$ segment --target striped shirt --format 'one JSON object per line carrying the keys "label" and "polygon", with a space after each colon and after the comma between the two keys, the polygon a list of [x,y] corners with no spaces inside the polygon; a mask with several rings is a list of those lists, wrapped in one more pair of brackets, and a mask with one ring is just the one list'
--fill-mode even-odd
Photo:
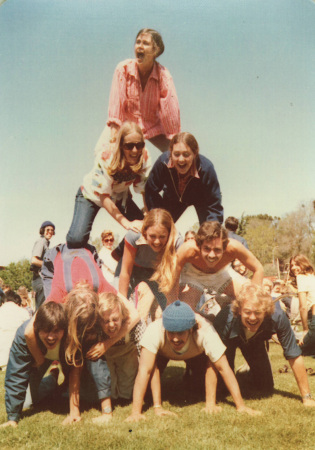
{"label": "striped shirt", "polygon": [[114,73],[110,95],[108,117],[107,125],[110,126],[114,124],[120,127],[125,120],[136,122],[143,131],[146,140],[158,135],[165,135],[169,140],[180,131],[180,114],[178,101],[174,84],[171,75],[165,67],[156,62],[143,91],[141,85],[136,61],[129,59],[118,64]]}

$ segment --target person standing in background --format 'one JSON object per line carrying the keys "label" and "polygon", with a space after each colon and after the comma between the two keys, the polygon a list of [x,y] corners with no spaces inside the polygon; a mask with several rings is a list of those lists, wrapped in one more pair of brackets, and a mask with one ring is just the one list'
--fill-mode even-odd
{"label": "person standing in background", "polygon": [[31,264],[31,271],[33,272],[33,276],[32,287],[35,292],[35,307],[37,311],[39,307],[45,300],[44,292],[43,283],[40,273],[43,262],[44,253],[49,248],[50,240],[55,233],[55,226],[51,221],[46,221],[42,223],[39,231],[40,237],[35,243],[32,251]]}

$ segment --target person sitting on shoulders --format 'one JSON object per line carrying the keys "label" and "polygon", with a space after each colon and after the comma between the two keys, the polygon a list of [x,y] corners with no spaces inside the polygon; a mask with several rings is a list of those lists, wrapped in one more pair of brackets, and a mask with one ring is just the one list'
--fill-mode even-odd
{"label": "person sitting on shoulders", "polygon": [[143,28],[137,34],[134,47],[135,59],[128,59],[119,63],[114,74],[110,94],[107,124],[96,146],[94,153],[103,152],[110,141],[111,145],[116,142],[117,134],[123,122],[129,120],[137,123],[142,130],[145,139],[147,139],[162,152],[168,150],[171,137],[180,131],[180,111],[176,92],[172,77],[167,69],[155,60],[164,52],[164,45],[162,37],[158,31],[148,28]]}

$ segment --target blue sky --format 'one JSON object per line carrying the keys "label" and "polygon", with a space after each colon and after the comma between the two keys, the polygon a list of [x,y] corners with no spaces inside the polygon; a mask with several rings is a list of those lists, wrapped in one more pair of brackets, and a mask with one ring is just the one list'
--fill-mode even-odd
{"label": "blue sky", "polygon": [[[199,142],[201,152],[214,163],[221,186],[225,216],[262,213],[281,216],[297,208],[300,203],[314,199],[315,185],[315,25],[315,2],[310,0],[174,0],[170,1],[118,0],[7,0],[0,6],[0,54],[1,60],[0,83],[1,212],[0,221],[0,266],[30,256],[41,222],[51,219],[56,225],[56,234],[51,245],[63,242],[71,222],[76,190],[93,164],[93,149],[106,121],[110,87],[114,69],[119,61],[133,56],[133,44],[137,31],[144,27],[156,28],[162,34],[166,49],[158,61],[167,67],[173,76],[181,108],[182,130],[192,132]],[[103,211],[97,216],[91,237],[96,238],[104,228],[111,228],[122,237],[125,231]],[[194,210],[189,210],[177,224],[183,232],[196,222]],[[153,161],[160,153],[148,145]]]}

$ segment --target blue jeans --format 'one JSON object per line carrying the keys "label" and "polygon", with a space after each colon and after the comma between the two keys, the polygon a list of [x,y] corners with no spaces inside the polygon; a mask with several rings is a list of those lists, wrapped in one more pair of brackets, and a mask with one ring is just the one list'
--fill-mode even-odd
{"label": "blue jeans", "polygon": [[[93,202],[85,198],[82,193],[79,187],[75,200],[75,204],[74,213],[71,226],[67,235],[66,240],[68,248],[83,248],[88,242],[94,220],[100,208]],[[143,213],[129,196],[124,207],[118,202],[116,206],[123,215],[129,220],[143,220]]]}
{"label": "blue jeans", "polygon": [[86,368],[93,380],[96,393],[98,400],[102,400],[111,396],[111,381],[110,372],[106,361],[102,359],[98,359],[97,361],[88,360],[88,358],[85,362],[86,364]]}
{"label": "blue jeans", "polygon": [[32,284],[32,288],[34,292],[35,290],[35,307],[36,311],[37,311],[39,307],[43,304],[45,300],[44,287],[42,278],[39,275],[37,278],[33,279]]}
{"label": "blue jeans", "polygon": [[74,213],[71,225],[66,238],[68,248],[81,248],[85,246],[88,242],[93,223],[96,216],[100,208],[96,204],[89,200],[84,198],[81,191],[81,188],[79,188],[75,200],[75,204]]}

